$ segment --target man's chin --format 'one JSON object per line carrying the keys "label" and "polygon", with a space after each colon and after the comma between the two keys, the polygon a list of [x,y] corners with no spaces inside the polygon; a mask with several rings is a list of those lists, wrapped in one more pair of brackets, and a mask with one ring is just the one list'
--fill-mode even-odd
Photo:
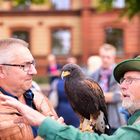
{"label": "man's chin", "polygon": [[24,87],[25,91],[29,90],[32,86],[32,84],[29,84]]}
{"label": "man's chin", "polygon": [[127,110],[128,110],[129,113],[132,114],[136,111],[136,107],[134,103],[132,101],[124,100],[122,103],[122,107],[123,107]]}
{"label": "man's chin", "polygon": [[123,99],[122,106],[123,107],[127,110],[130,110],[128,109],[132,108],[133,104],[130,100],[125,99],[124,101]]}

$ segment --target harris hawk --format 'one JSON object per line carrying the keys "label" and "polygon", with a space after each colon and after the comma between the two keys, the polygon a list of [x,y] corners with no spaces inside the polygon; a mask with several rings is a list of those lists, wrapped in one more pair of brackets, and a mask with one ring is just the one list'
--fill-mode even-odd
{"label": "harris hawk", "polygon": [[108,121],[107,114],[107,110],[104,95],[102,90],[100,86],[92,79],[86,77],[81,68],[81,67],[76,64],[67,64],[63,66],[61,76],[65,81],[65,91],[67,95],[67,97],[73,109],[80,117],[80,124],[79,128],[81,131],[85,131],[96,132],[99,134],[104,133],[109,134],[110,127]]}

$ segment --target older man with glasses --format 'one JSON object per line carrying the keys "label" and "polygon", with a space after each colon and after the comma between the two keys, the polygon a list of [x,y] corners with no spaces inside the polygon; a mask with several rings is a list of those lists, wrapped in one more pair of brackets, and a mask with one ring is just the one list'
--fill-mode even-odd
{"label": "older man with glasses", "polygon": [[128,121],[128,124],[117,129],[113,134],[109,136],[105,134],[99,135],[97,133],[81,132],[77,129],[71,126],[67,126],[59,123],[62,121],[60,117],[57,122],[49,117],[44,116],[38,112],[26,106],[14,99],[8,96],[0,95],[1,103],[1,104],[11,106],[17,109],[22,115],[29,123],[36,126],[40,125],[39,128],[38,134],[46,140],[140,140],[140,88],[140,57],[137,57],[137,58],[126,60],[120,63],[115,67],[114,72],[114,76],[116,80],[120,85],[122,93],[122,103],[123,107],[125,107],[131,115]]}
{"label": "older man with glasses", "polygon": [[[35,66],[35,61],[33,57],[28,48],[28,44],[24,41],[19,39],[9,38],[8,39],[4,39],[0,40],[0,94],[2,94],[10,96],[21,102],[42,113],[43,115],[48,116],[53,116],[57,119],[57,115],[55,112],[53,108],[50,104],[48,100],[43,94],[38,92],[39,91],[33,91],[31,90],[32,84],[32,80],[33,76],[37,74],[37,72]],[[37,137],[37,133],[38,127],[31,126],[28,124],[23,123],[19,123],[15,124],[14,122],[20,118],[20,113],[12,107],[7,107],[0,104],[0,140],[33,140],[34,138],[39,139],[41,138]]]}

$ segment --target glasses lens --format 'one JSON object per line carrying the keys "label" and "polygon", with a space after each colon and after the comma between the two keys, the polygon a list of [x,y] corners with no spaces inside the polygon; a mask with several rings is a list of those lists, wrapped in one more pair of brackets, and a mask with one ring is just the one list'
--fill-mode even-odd
{"label": "glasses lens", "polygon": [[30,66],[26,64],[25,66],[24,64],[23,70],[26,72],[28,72],[30,68]]}
{"label": "glasses lens", "polygon": [[32,64],[35,68],[36,65],[34,60],[33,62],[26,63],[23,68],[24,71],[28,72],[30,69]]}
{"label": "glasses lens", "polygon": [[134,79],[135,78],[122,78],[120,79],[120,83],[121,85],[124,81],[126,85],[127,83],[128,85],[131,84]]}

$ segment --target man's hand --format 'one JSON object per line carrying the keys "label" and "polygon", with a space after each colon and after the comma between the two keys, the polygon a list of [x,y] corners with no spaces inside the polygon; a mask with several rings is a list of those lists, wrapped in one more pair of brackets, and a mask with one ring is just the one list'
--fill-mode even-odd
{"label": "man's hand", "polygon": [[27,122],[26,123],[28,122],[30,125],[39,126],[46,117],[37,111],[31,108],[26,105],[23,104],[14,98],[12,98],[12,97],[1,94],[0,95],[0,103],[3,105],[12,107],[16,109],[20,112],[21,116],[20,118],[19,116],[19,120],[16,121],[21,122],[25,122],[23,123]]}
{"label": "man's hand", "polygon": [[[43,121],[43,120],[47,117],[37,111],[31,108],[24,104],[23,104],[14,98],[12,98],[12,97],[1,94],[0,95],[0,102],[1,104],[6,106],[10,106],[16,109],[20,112],[21,116],[18,120],[15,121],[18,123],[29,123],[31,125],[35,126],[39,126]],[[57,119],[58,122],[62,124],[64,123],[64,119],[61,117]],[[54,119],[55,119],[53,115],[51,118]]]}

